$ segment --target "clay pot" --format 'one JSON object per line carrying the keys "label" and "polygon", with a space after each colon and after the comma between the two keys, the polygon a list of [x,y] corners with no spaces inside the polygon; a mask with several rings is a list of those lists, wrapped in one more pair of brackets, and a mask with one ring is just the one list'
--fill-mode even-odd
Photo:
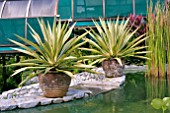
{"label": "clay pot", "polygon": [[70,77],[67,75],[62,73],[58,73],[54,71],[50,71],[50,72],[44,75],[45,74],[40,74],[38,78],[39,78],[40,87],[42,90],[44,96],[47,97],[53,98],[54,97],[61,97],[65,96],[67,92],[71,81],[71,77]]}
{"label": "clay pot", "polygon": [[112,59],[108,59],[110,60],[105,60],[102,62],[102,66],[105,73],[105,75],[107,78],[120,77],[124,74],[123,73],[125,65],[125,61],[123,59],[122,62],[123,65],[121,65],[116,61],[118,60]]}

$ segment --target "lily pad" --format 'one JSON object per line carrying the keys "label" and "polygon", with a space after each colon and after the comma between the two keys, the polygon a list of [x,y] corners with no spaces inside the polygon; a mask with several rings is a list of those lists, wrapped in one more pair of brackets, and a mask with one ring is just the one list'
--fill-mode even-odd
{"label": "lily pad", "polygon": [[156,98],[152,100],[151,104],[153,108],[157,109],[161,109],[163,107],[164,103],[164,101],[163,100],[159,98]]}

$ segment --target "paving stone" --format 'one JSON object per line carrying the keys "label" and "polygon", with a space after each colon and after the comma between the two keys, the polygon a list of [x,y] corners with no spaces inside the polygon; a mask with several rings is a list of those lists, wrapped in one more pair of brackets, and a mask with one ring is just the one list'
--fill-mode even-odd
{"label": "paving stone", "polygon": [[78,91],[78,90],[73,89],[69,89],[66,95],[69,96],[76,94]]}
{"label": "paving stone", "polygon": [[37,96],[37,94],[33,94],[27,93],[28,94],[24,94],[23,97],[30,97]]}
{"label": "paving stone", "polygon": [[39,97],[38,96],[37,101],[41,102],[40,103],[40,105],[47,105],[52,103],[52,98]]}
{"label": "paving stone", "polygon": [[37,92],[42,93],[42,90],[40,89],[37,90],[39,91]]}
{"label": "paving stone", "polygon": [[26,82],[25,85],[29,85],[32,84],[40,82],[39,81],[37,76],[35,77],[34,77]]}
{"label": "paving stone", "polygon": [[17,103],[19,108],[31,108],[37,106],[39,103],[36,99],[34,100],[24,101]]}
{"label": "paving stone", "polygon": [[23,95],[29,92],[28,91],[27,89],[23,89],[25,90],[21,90],[19,93],[19,95]]}
{"label": "paving stone", "polygon": [[2,111],[15,109],[17,107],[17,103],[12,99],[1,99],[0,104],[0,110]]}
{"label": "paving stone", "polygon": [[85,95],[85,93],[83,92],[79,92],[75,94],[74,93],[74,98],[79,99],[84,97]]}
{"label": "paving stone", "polygon": [[70,101],[74,99],[74,95],[72,96],[64,96],[63,99],[64,102]]}
{"label": "paving stone", "polygon": [[28,93],[32,93],[30,94],[35,93],[37,92],[37,90],[33,88],[29,90]]}
{"label": "paving stone", "polygon": [[32,86],[36,89],[39,89],[40,87],[39,88],[39,83],[35,84]]}
{"label": "paving stone", "polygon": [[2,95],[3,99],[5,96],[7,99],[8,95],[8,92],[6,91],[7,92],[3,92]]}
{"label": "paving stone", "polygon": [[[21,87],[21,89],[22,91],[27,90],[27,89],[26,85],[25,87]],[[30,87],[31,87],[31,86],[30,85]]]}
{"label": "paving stone", "polygon": [[20,92],[22,88],[18,88],[14,90],[16,91],[14,92]]}
{"label": "paving stone", "polygon": [[12,93],[8,93],[7,99],[8,98],[9,99],[13,98],[13,94]]}
{"label": "paving stone", "polygon": [[85,93],[84,97],[87,98],[85,97],[89,97],[89,94]]}
{"label": "paving stone", "polygon": [[63,102],[63,99],[61,98],[53,98],[52,101],[52,103],[59,103]]}

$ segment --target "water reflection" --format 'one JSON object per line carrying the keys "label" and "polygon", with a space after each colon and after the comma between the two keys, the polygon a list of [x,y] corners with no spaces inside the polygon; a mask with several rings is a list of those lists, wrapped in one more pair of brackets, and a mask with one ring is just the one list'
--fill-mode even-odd
{"label": "water reflection", "polygon": [[147,99],[152,100],[150,99],[157,98],[162,98],[166,96],[169,96],[170,92],[168,95],[169,90],[168,92],[169,88],[168,90],[168,82],[166,78],[149,77],[146,77],[145,79],[146,83],[145,81],[146,85],[147,95]]}
{"label": "water reflection", "polygon": [[167,96],[170,96],[170,75],[167,79]]}

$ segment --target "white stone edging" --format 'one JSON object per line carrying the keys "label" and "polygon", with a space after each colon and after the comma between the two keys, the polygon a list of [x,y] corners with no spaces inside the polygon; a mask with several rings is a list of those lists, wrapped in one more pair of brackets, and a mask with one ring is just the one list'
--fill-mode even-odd
{"label": "white stone edging", "polygon": [[[99,75],[91,74],[86,72],[82,72],[84,73],[77,74],[74,79],[72,79],[69,90],[67,93],[67,95],[61,98],[49,98],[43,97],[42,91],[39,87],[39,83],[34,84],[22,87],[23,88],[18,88],[11,90],[3,92],[1,96],[0,94],[0,111],[10,110],[18,108],[29,108],[34,107],[40,105],[45,105],[58,103],[65,102],[86,97],[100,93],[110,91],[110,90],[119,88],[125,81],[126,77],[125,75],[121,77],[113,78],[105,78],[103,74]],[[103,72],[102,68],[97,68],[96,71],[103,73]],[[92,90],[94,89],[98,89],[97,92]]]}

